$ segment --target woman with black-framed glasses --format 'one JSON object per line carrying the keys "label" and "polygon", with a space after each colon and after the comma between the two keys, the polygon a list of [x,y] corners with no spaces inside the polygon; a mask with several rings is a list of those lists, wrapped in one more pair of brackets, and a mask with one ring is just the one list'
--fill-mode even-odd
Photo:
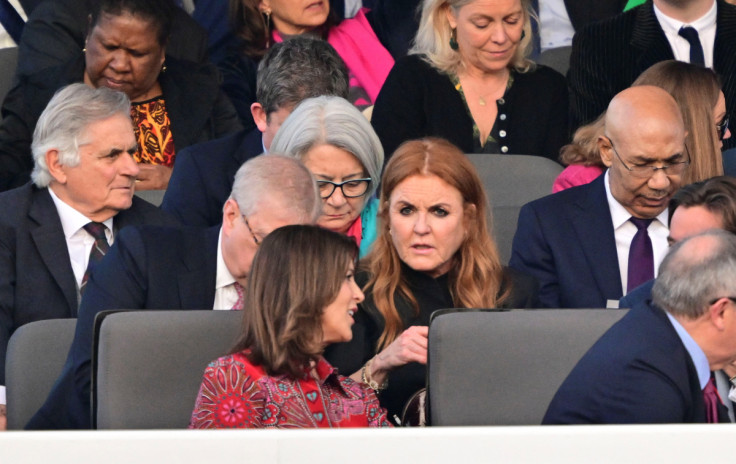
{"label": "woman with black-framed glasses", "polygon": [[342,98],[325,96],[304,100],[283,123],[273,140],[270,149],[274,152],[282,153],[299,158],[315,177],[323,203],[323,211],[317,223],[324,228],[353,237],[359,246],[361,258],[368,252],[376,236],[376,216],[378,203],[374,196],[383,165],[384,153],[379,140],[365,116],[346,100]]}

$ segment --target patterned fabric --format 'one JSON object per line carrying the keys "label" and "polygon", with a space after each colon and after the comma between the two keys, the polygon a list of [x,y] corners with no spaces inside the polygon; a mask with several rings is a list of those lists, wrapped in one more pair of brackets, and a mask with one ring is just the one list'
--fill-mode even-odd
{"label": "patterned fabric", "polygon": [[239,282],[235,282],[232,284],[237,294],[237,299],[230,310],[242,310],[244,302],[244,288]]}
{"label": "patterned fabric", "polygon": [[100,262],[109,249],[109,244],[107,240],[105,232],[107,228],[103,223],[95,222],[91,222],[82,227],[95,239],[95,241],[90,252],[87,268],[84,273],[80,287],[80,294],[83,294],[90,275],[96,264]]}
{"label": "patterned fabric", "polygon": [[174,163],[175,151],[173,139],[170,129],[171,124],[167,113],[163,96],[159,96],[150,100],[131,104],[131,116],[134,126],[136,138],[139,145],[139,149],[135,156],[136,162],[161,165],[172,167]]}
{"label": "patterned fabric", "polygon": [[336,370],[322,358],[315,368],[316,378],[306,375],[301,379],[294,379],[284,375],[268,376],[262,367],[251,364],[243,352],[219,358],[208,365],[205,371],[203,380],[190,421],[189,428],[305,428],[328,427],[388,427],[390,424],[373,391],[349,378],[338,375]]}
{"label": "patterned fabric", "polygon": [[[454,75],[449,75],[450,78],[455,88],[460,95],[465,106],[468,115],[473,122],[473,137],[476,148],[475,153],[487,153],[492,154],[501,153],[500,146],[496,137],[495,137],[497,130],[495,122],[494,121],[494,126],[485,141],[480,141],[480,131],[471,113],[461,84],[458,76]],[[504,95],[511,89],[514,81],[514,73],[510,73]],[[503,98],[501,98],[497,103],[503,102]]]}

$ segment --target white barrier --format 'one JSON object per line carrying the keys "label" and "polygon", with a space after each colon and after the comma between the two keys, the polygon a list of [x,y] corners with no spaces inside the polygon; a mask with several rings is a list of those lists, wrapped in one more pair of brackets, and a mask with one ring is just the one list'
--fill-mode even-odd
{"label": "white barrier", "polygon": [[736,425],[704,425],[610,426],[575,427],[471,427],[379,430],[371,429],[315,430],[115,431],[47,432],[0,432],[0,463],[4,464],[165,463],[222,463],[226,462],[322,464],[353,463],[482,463],[647,463],[733,463],[733,449],[730,445],[736,438]]}

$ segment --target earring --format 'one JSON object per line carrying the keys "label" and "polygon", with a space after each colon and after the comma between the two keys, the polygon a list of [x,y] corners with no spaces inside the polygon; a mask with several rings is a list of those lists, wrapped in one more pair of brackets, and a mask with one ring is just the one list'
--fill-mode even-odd
{"label": "earring", "polygon": [[526,35],[524,30],[522,30],[521,39],[519,40],[523,40],[525,38],[525,34]]}
{"label": "earring", "polygon": [[266,48],[268,49],[270,47],[271,39],[271,30],[270,32],[271,22],[270,18],[271,14],[271,10],[270,9],[262,11],[263,22],[265,29]]}
{"label": "earring", "polygon": [[162,67],[161,72],[164,73],[167,71],[167,67],[165,61],[164,62],[162,65]]}
{"label": "earring", "polygon": [[459,47],[456,38],[456,28],[453,28],[451,32],[451,36],[449,41],[449,45],[451,49],[457,51]]}

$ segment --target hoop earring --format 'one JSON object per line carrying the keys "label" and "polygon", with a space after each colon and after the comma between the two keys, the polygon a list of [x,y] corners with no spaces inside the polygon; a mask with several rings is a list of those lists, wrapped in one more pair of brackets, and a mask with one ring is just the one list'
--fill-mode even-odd
{"label": "hoop earring", "polygon": [[456,28],[453,28],[451,32],[451,36],[449,41],[449,45],[452,50],[457,51],[459,47],[458,43],[456,39]]}

